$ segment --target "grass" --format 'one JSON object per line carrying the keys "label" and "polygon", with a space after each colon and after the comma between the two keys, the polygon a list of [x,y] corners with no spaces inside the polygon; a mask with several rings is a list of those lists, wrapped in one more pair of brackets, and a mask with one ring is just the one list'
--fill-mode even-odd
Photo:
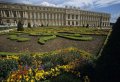
{"label": "grass", "polygon": [[19,42],[25,42],[31,40],[29,38],[21,37],[20,37],[16,35],[9,35],[8,39],[13,40],[15,40]]}
{"label": "grass", "polygon": [[84,41],[89,41],[93,40],[93,38],[89,36],[82,36],[79,34],[60,34],[57,36],[61,37],[73,40]]}
{"label": "grass", "polygon": [[42,33],[36,32],[38,33],[32,32],[28,34],[31,36],[49,36],[53,34],[47,33]]}
{"label": "grass", "polygon": [[102,29],[94,28],[90,28],[76,27],[39,27],[37,28],[33,28],[32,30],[28,28],[26,28],[24,32],[26,33],[30,33],[34,32],[35,33],[39,33],[44,34],[42,33],[56,34],[62,32],[74,33],[85,34],[91,34],[104,35],[102,34],[107,35],[109,31],[108,29]]}
{"label": "grass", "polygon": [[81,37],[81,35],[77,33],[70,34],[68,33],[59,33],[55,35],[60,36],[72,36],[77,37]]}
{"label": "grass", "polygon": [[8,39],[13,40],[17,40],[18,39],[17,35],[9,35]]}
{"label": "grass", "polygon": [[40,36],[42,34],[32,32],[28,34],[31,36]]}
{"label": "grass", "polygon": [[54,35],[50,36],[43,36],[38,39],[38,43],[43,44],[45,44],[46,41],[53,39],[55,39],[57,37]]}
{"label": "grass", "polygon": [[10,55],[16,55],[16,53],[8,52],[0,52],[0,56],[3,55],[5,56]]}
{"label": "grass", "polygon": [[31,40],[28,38],[20,38],[20,37],[16,40],[19,42],[25,42]]}

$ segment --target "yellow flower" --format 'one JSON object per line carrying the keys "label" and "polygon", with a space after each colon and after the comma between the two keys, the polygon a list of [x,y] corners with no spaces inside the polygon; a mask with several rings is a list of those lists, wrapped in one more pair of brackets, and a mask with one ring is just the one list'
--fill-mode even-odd
{"label": "yellow flower", "polygon": [[35,82],[32,78],[30,82]]}
{"label": "yellow flower", "polygon": [[32,69],[30,67],[29,72],[31,75],[32,73]]}

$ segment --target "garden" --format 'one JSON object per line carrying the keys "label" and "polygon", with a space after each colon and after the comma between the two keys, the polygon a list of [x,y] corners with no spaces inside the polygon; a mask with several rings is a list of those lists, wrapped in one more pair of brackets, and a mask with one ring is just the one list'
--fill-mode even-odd
{"label": "garden", "polygon": [[89,77],[88,68],[92,66],[103,45],[106,38],[109,32],[109,30],[105,29],[89,28],[85,28],[73,27],[75,28],[69,27],[40,27],[38,28],[25,28],[24,31],[16,31],[16,30],[6,33],[1,33],[0,36],[0,80],[5,81],[11,82],[15,81],[32,82],[62,82],[60,81],[67,82],[87,82],[90,80]]}

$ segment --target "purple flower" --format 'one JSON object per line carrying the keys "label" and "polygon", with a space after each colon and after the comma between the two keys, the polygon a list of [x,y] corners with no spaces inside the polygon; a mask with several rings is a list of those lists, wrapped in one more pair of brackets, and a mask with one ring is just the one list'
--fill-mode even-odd
{"label": "purple flower", "polygon": [[42,65],[40,66],[39,66],[38,70],[43,70],[44,68],[44,66]]}
{"label": "purple flower", "polygon": [[28,71],[29,67],[27,64],[25,67]]}

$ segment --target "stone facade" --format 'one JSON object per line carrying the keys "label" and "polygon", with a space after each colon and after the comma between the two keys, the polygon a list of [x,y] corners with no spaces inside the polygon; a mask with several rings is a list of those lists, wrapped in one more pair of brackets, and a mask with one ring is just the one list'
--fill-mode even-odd
{"label": "stone facade", "polygon": [[110,14],[106,13],[95,12],[82,10],[78,8],[73,8],[67,7],[63,8],[53,7],[40,6],[32,5],[22,4],[6,3],[0,3],[0,24],[8,25],[12,26],[16,26],[18,21],[22,20],[24,24],[24,25],[26,28],[29,22],[31,25],[32,26],[42,26],[40,25],[47,26],[84,26],[88,25],[92,27],[109,27],[110,25]]}

